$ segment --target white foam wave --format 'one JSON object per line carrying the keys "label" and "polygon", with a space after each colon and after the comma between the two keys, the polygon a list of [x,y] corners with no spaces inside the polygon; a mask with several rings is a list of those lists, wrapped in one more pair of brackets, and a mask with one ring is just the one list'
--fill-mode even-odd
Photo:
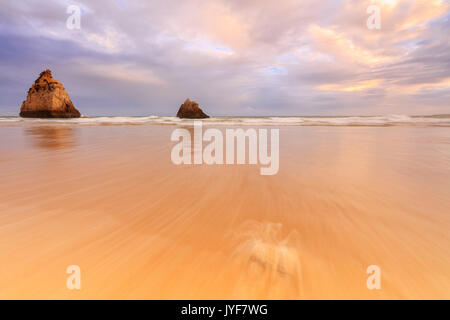
{"label": "white foam wave", "polygon": [[[425,126],[450,126],[450,116],[423,116],[387,115],[385,116],[368,116],[314,117],[216,117],[202,120],[204,125],[243,126],[398,126],[402,125],[406,126],[410,125]],[[0,125],[23,124],[62,124],[85,125],[142,125],[149,124],[188,125],[192,124],[194,120],[188,119],[180,119],[176,117],[145,116],[141,117],[84,117],[74,119],[32,119],[16,117],[0,117]]]}

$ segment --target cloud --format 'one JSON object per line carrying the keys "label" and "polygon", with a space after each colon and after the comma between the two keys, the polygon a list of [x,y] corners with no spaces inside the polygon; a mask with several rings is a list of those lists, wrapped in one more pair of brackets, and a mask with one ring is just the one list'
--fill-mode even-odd
{"label": "cloud", "polygon": [[368,50],[354,43],[349,37],[332,29],[323,28],[313,24],[309,29],[313,44],[316,50],[322,54],[327,55],[333,58],[336,58],[337,62],[364,64],[365,65],[373,65],[387,62],[392,58],[377,54],[370,50]]}
{"label": "cloud", "polygon": [[136,66],[132,64],[124,63],[107,64],[91,63],[87,69],[85,69],[86,73],[92,75],[103,78],[131,84],[160,85],[166,84],[162,78],[155,74],[153,70],[146,68],[136,68]]}
{"label": "cloud", "polygon": [[372,79],[374,80],[369,80],[348,84],[326,84],[318,86],[319,90],[330,91],[338,91],[351,92],[367,90],[377,88],[379,88],[380,84],[383,81],[380,79]]}
{"label": "cloud", "polygon": [[[77,1],[8,1],[3,2],[0,14],[0,65],[2,72],[0,91],[0,113],[16,114],[27,90],[42,69],[51,68],[56,78],[64,83],[78,108],[91,115],[145,115],[150,114],[173,115],[186,96],[196,100],[212,115],[374,114],[385,113],[407,114],[448,112],[450,57],[449,23],[450,2],[442,0],[318,0],[242,1],[238,0],[132,1],[119,0]],[[366,28],[367,7],[372,4],[381,6],[382,30],[370,30]],[[82,10],[80,31],[66,29],[67,5],[79,5]]]}

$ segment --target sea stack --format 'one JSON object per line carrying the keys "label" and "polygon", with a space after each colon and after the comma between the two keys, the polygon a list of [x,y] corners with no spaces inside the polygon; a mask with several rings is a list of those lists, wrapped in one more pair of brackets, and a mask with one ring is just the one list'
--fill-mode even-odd
{"label": "sea stack", "polygon": [[209,116],[204,113],[199,107],[198,103],[192,101],[188,98],[180,107],[176,117],[180,118],[197,119],[209,118]]}
{"label": "sea stack", "polygon": [[40,75],[28,92],[27,99],[22,104],[20,114],[21,117],[30,118],[79,118],[81,115],[79,111],[75,108],[68,94],[62,84],[53,78],[50,70],[48,69],[40,73]]}

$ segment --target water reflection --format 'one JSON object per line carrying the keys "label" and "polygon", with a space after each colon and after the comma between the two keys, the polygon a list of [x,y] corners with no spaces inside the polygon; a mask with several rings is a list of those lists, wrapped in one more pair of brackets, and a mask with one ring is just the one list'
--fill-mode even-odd
{"label": "water reflection", "polygon": [[34,126],[25,128],[25,133],[28,139],[33,146],[46,149],[56,149],[71,148],[76,146],[76,128],[72,127],[60,126]]}

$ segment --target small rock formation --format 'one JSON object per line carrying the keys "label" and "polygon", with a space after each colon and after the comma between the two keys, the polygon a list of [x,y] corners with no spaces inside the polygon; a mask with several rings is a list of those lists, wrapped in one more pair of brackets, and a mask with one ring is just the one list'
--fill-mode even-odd
{"label": "small rock formation", "polygon": [[27,99],[22,104],[20,114],[21,117],[30,118],[79,118],[81,115],[79,111],[75,108],[68,94],[62,84],[53,78],[50,70],[46,70],[41,72],[39,77],[28,91]]}
{"label": "small rock formation", "polygon": [[209,116],[204,113],[199,107],[198,103],[192,101],[191,102],[189,98],[180,106],[177,116],[179,118],[198,119],[209,118]]}

